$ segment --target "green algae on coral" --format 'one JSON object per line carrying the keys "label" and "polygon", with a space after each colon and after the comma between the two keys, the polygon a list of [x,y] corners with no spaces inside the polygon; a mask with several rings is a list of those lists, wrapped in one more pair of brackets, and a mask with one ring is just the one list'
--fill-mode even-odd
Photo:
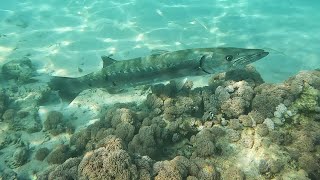
{"label": "green algae on coral", "polygon": [[309,85],[305,85],[303,90],[299,98],[292,104],[291,109],[298,111],[310,112],[315,111],[315,109],[318,105],[318,99],[320,94],[319,90],[316,89]]}

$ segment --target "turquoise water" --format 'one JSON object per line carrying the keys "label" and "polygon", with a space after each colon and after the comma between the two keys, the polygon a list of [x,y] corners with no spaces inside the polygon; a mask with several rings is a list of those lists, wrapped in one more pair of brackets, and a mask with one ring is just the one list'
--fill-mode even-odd
{"label": "turquoise water", "polygon": [[[0,8],[0,179],[50,179],[154,179],[159,180],[172,179],[203,180],[237,179],[242,180],[282,179],[317,180],[320,176],[320,34],[320,2],[313,0],[262,1],[236,0],[186,0],[182,1],[118,0],[110,1],[94,0],[1,0]],[[181,84],[175,81],[130,89],[123,89],[110,93],[107,89],[92,83],[101,80],[86,82],[84,90],[68,102],[47,82],[56,75],[58,89],[77,90],[77,80],[73,84],[61,77],[78,77],[101,70],[102,66],[101,56],[106,55],[120,61],[149,55],[153,52],[172,51],[207,47],[230,47],[263,49],[271,53],[247,68],[216,75],[201,76],[196,79],[190,79]],[[138,71],[144,71],[146,67],[137,67]]]}
{"label": "turquoise water", "polygon": [[[1,2],[0,11],[0,16],[2,24],[0,31],[2,35],[0,41],[2,50],[0,56],[1,63],[13,58],[28,54],[32,56],[32,60],[39,66],[39,71],[57,75],[78,76],[97,70],[101,64],[99,56],[113,54],[118,59],[125,59],[147,55],[154,49],[174,50],[201,47],[212,47],[223,46],[264,48],[271,51],[271,55],[266,59],[255,64],[259,71],[268,82],[279,82],[301,70],[319,67],[319,38],[318,33],[320,29],[318,8],[319,4],[315,1],[302,2],[297,0],[278,2],[267,1],[263,2],[233,1],[180,1],[171,2],[165,1],[152,2],[148,1],[58,1],[12,1],[8,2]],[[84,70],[81,75],[76,71],[79,66]]]}

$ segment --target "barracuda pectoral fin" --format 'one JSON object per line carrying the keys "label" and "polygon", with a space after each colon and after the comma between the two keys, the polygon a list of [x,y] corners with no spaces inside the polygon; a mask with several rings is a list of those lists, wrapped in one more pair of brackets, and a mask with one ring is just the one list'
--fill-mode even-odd
{"label": "barracuda pectoral fin", "polygon": [[176,90],[179,91],[183,88],[186,83],[188,79],[186,76],[185,78],[183,78],[175,80]]}
{"label": "barracuda pectoral fin", "polygon": [[149,87],[153,85],[150,84],[148,85],[141,85],[133,87],[121,88],[120,89],[118,88],[108,87],[110,88],[105,88],[106,91],[110,94],[117,94],[126,93],[132,91],[138,91],[145,92],[149,90],[151,88]]}
{"label": "barracuda pectoral fin", "polygon": [[113,59],[109,56],[101,56],[101,58],[103,62],[103,68],[108,66],[116,62],[117,61]]}
{"label": "barracuda pectoral fin", "polygon": [[52,77],[51,81],[48,84],[52,91],[57,91],[62,100],[69,102],[70,102],[81,92],[86,89],[90,89],[90,85],[83,82],[78,79],[80,78],[62,77],[58,77],[54,76],[56,77]]}
{"label": "barracuda pectoral fin", "polygon": [[215,71],[211,68],[212,69],[208,69],[205,63],[207,56],[208,55],[203,55],[200,59],[200,63],[199,68],[204,72],[208,74],[213,74],[214,72]]}

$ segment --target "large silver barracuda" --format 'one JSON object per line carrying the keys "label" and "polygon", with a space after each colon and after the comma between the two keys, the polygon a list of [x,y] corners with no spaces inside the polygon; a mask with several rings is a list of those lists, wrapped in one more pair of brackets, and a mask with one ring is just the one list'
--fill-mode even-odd
{"label": "large silver barracuda", "polygon": [[261,49],[250,49],[226,47],[219,48],[202,48],[181,50],[172,52],[165,52],[153,54],[148,56],[125,60],[118,61],[106,56],[102,57],[103,63],[103,67],[100,71],[91,73],[78,78],[60,77],[53,77],[49,83],[49,86],[54,90],[58,90],[60,96],[67,99],[71,99],[77,96],[83,90],[91,88],[105,88],[110,91],[119,90],[125,88],[155,83],[191,76],[200,76],[228,71],[241,68],[268,55],[269,53]]}

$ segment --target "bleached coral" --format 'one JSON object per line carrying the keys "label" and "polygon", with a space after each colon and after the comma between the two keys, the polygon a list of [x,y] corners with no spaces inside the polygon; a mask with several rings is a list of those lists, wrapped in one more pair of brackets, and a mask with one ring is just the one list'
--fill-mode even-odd
{"label": "bleached coral", "polygon": [[281,103],[276,107],[276,111],[274,112],[274,116],[277,118],[283,118],[284,115],[287,111],[287,107],[282,103]]}
{"label": "bleached coral", "polygon": [[266,118],[263,123],[264,124],[267,126],[269,131],[273,131],[275,128],[274,121],[273,123],[272,119],[268,118]]}

